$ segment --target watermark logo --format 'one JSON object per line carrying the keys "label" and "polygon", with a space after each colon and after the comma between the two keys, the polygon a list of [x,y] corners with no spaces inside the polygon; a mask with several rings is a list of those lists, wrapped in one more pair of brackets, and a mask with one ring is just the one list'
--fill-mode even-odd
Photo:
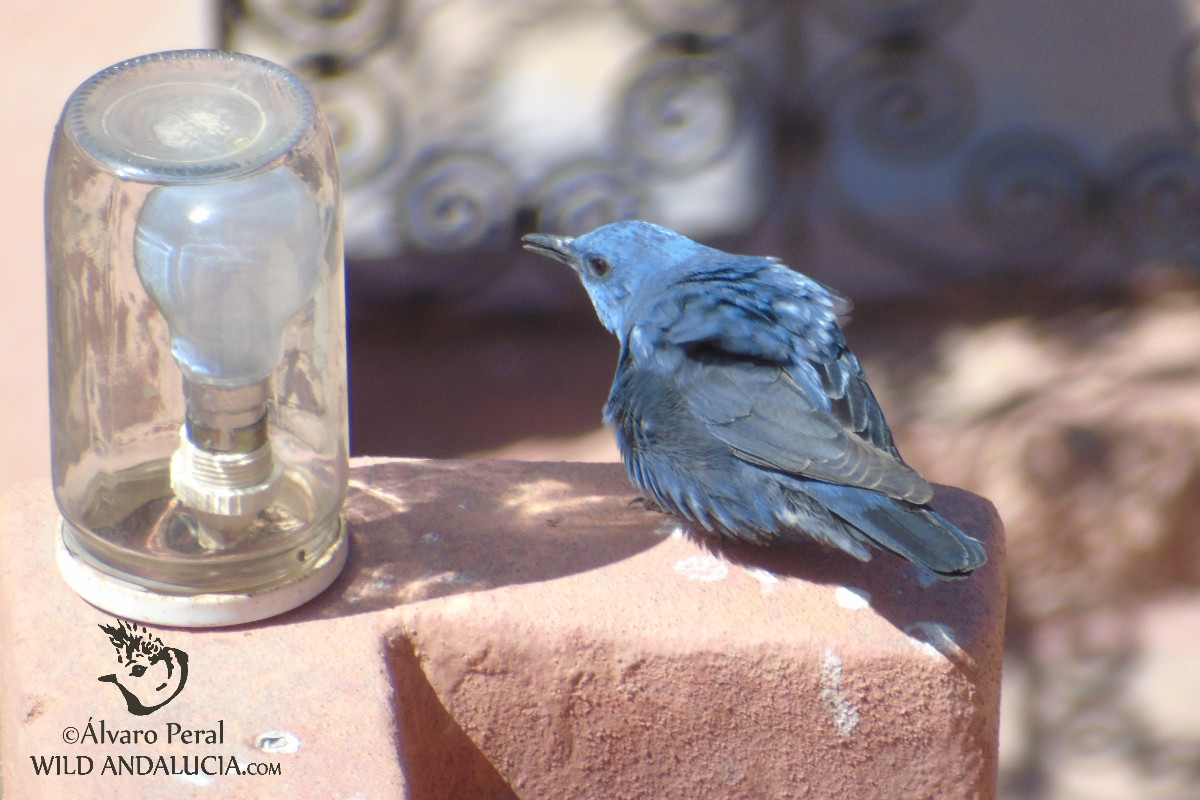
{"label": "watermark logo", "polygon": [[116,649],[118,663],[122,667],[116,672],[99,676],[97,680],[114,684],[124,697],[129,713],[139,716],[146,716],[168,704],[184,689],[188,674],[188,654],[182,650],[165,645],[160,638],[134,623],[118,619],[116,625],[99,625]]}
{"label": "watermark logo", "polygon": [[[62,726],[58,738],[68,749],[56,751],[51,743],[43,743],[38,751],[29,754],[33,775],[55,780],[62,776],[103,776],[167,777],[195,786],[211,786],[215,777],[240,776],[281,776],[283,767],[279,761],[247,761],[247,750],[229,736],[225,718],[186,722],[176,719],[156,724],[151,721],[112,720],[89,714],[85,723],[77,721]],[[98,682],[112,684],[121,694],[130,715],[144,718],[172,702],[184,689],[188,679],[189,654],[168,644],[143,626],[117,618],[114,623],[98,625],[115,649],[118,670],[99,676]],[[300,739],[287,731],[268,731],[253,739],[255,748],[264,753],[295,754],[300,748]],[[83,790],[76,792],[55,791],[45,796],[92,796],[96,793]],[[197,651],[198,664],[206,659]]]}

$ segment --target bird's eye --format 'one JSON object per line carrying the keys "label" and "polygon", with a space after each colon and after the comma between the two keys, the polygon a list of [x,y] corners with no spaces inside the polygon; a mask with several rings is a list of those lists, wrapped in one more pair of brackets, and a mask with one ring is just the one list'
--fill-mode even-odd
{"label": "bird's eye", "polygon": [[590,256],[588,262],[589,270],[598,277],[604,277],[611,271],[612,267],[610,262],[602,256]]}

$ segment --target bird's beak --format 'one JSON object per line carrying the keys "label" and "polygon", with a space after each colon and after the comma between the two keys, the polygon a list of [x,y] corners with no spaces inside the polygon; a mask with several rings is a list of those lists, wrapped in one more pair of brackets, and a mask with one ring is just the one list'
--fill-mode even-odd
{"label": "bird's beak", "polygon": [[574,237],[542,234],[528,234],[522,237],[523,246],[528,251],[552,258],[574,268],[575,260],[570,249],[570,244],[574,241]]}

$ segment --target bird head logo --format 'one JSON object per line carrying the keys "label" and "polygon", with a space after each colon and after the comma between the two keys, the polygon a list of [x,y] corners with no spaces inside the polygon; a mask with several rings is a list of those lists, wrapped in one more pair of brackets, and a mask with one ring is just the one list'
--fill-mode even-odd
{"label": "bird head logo", "polygon": [[122,668],[116,672],[100,676],[97,680],[114,684],[121,692],[131,714],[142,716],[149,715],[168,703],[183,690],[188,674],[188,655],[180,649],[167,646],[155,635],[131,622],[119,620],[116,626],[99,625],[116,649],[118,663]]}

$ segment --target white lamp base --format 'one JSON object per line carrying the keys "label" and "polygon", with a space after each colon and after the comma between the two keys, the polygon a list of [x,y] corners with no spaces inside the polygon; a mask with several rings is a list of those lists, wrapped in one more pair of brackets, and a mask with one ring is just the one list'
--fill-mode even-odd
{"label": "white lamp base", "polygon": [[101,572],[71,552],[64,542],[61,528],[56,540],[56,554],[58,567],[67,584],[86,601],[121,618],[147,623],[187,628],[228,626],[256,621],[275,616],[297,607],[320,594],[335,580],[345,565],[348,551],[345,525],[342,521],[337,540],[321,557],[313,562],[309,571],[285,583],[252,593],[217,593],[186,596],[158,593]]}

